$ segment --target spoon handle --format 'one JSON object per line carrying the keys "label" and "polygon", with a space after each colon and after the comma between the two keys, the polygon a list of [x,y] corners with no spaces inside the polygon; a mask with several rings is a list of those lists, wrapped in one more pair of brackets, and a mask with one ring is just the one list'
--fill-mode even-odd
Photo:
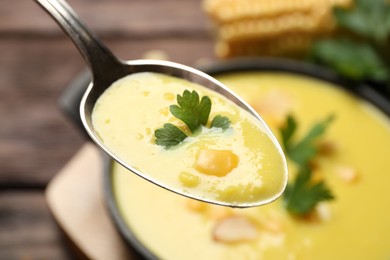
{"label": "spoon handle", "polygon": [[43,8],[59,25],[72,40],[85,60],[92,73],[93,80],[98,81],[107,80],[106,71],[115,69],[116,66],[120,70],[120,62],[112,53],[98,38],[94,33],[83,24],[69,5],[64,0],[36,0]]}

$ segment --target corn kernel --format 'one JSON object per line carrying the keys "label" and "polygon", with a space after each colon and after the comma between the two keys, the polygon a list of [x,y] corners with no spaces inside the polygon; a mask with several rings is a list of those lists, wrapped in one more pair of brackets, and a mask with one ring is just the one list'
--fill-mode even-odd
{"label": "corn kernel", "polygon": [[186,172],[181,172],[179,175],[179,180],[184,186],[189,187],[195,187],[199,185],[200,181],[200,177],[193,174]]}
{"label": "corn kernel", "polygon": [[232,152],[227,150],[200,149],[197,153],[194,168],[200,172],[210,175],[221,177],[225,176],[235,168],[237,167],[239,160],[238,156]]}

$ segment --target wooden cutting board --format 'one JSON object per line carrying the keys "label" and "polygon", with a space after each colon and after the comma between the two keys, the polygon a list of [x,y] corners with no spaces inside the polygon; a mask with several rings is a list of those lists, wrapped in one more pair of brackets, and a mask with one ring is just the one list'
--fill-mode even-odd
{"label": "wooden cutting board", "polygon": [[103,260],[113,260],[136,259],[126,247],[115,227],[111,221],[109,214],[105,206],[103,187],[103,165],[100,152],[93,144],[87,142],[54,178],[49,184],[46,191],[46,198],[50,209],[54,217],[67,236],[71,241],[83,255],[90,259]]}

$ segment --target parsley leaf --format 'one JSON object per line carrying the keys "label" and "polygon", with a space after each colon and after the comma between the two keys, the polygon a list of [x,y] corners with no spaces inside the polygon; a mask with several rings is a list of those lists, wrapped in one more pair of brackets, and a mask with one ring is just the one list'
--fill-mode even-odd
{"label": "parsley leaf", "polygon": [[[208,96],[204,96],[200,99],[198,94],[194,89],[192,92],[185,90],[182,95],[177,95],[177,101],[178,105],[170,105],[170,110],[171,114],[185,123],[192,133],[202,125],[206,127],[211,110],[211,100]],[[155,130],[156,144],[163,146],[167,149],[180,143],[188,137],[184,132],[174,125],[170,123],[165,123],[162,128]],[[230,120],[226,117],[219,115],[215,116],[210,125],[212,127],[222,128],[225,131],[230,125]]]}
{"label": "parsley leaf", "polygon": [[327,65],[336,71],[345,76],[355,80],[359,80],[369,78],[379,81],[385,81],[390,79],[390,71],[374,47],[365,42],[356,42],[346,38],[344,39],[324,39],[313,44],[310,55],[311,55],[311,59],[319,63]]}
{"label": "parsley leaf", "polygon": [[206,125],[208,120],[211,109],[211,99],[207,96],[203,96],[199,102],[199,94],[195,91],[191,91],[185,90],[182,96],[177,95],[177,99],[178,105],[170,105],[170,112],[176,117],[184,122],[193,133],[198,127],[202,125]]}
{"label": "parsley leaf", "polygon": [[294,215],[301,215],[311,212],[320,201],[330,200],[334,198],[330,190],[324,181],[313,182],[311,169],[309,167],[309,163],[318,153],[315,143],[324,133],[329,125],[335,117],[332,115],[321,121],[313,125],[307,133],[300,141],[294,142],[294,138],[298,125],[296,120],[292,115],[288,115],[285,125],[280,130],[282,138],[282,143],[287,156],[299,165],[299,170],[294,181],[288,183],[287,187],[283,195],[284,203],[287,210]]}
{"label": "parsley leaf", "polygon": [[334,199],[334,197],[330,190],[326,185],[324,181],[320,181],[313,183],[312,178],[312,174],[311,170],[307,167],[302,167],[298,173],[293,183],[289,183],[283,195],[283,198],[286,209],[291,213],[295,215],[303,215],[308,213],[314,209],[316,205],[320,202]]}
{"label": "parsley leaf", "polygon": [[295,119],[292,115],[288,115],[287,117],[286,124],[280,129],[282,137],[283,145],[285,148],[290,147],[290,143],[293,135],[294,134],[297,127],[297,123]]}
{"label": "parsley leaf", "polygon": [[230,127],[230,122],[229,118],[225,117],[226,116],[216,115],[211,122],[210,126],[212,127],[221,128],[224,130],[225,130]]}
{"label": "parsley leaf", "polygon": [[293,143],[293,138],[297,128],[297,123],[295,119],[292,115],[288,115],[286,124],[280,129],[282,138],[282,142],[286,153],[290,158],[292,160],[301,166],[306,166],[310,161],[318,152],[315,142],[326,130],[328,126],[333,120],[334,116],[330,116],[321,122],[316,123],[300,141]]}
{"label": "parsley leaf", "polygon": [[367,80],[382,84],[379,87],[388,87],[384,90],[386,95],[390,94],[390,2],[387,0],[355,0],[353,6],[347,8],[343,7],[334,7],[333,14],[338,25],[343,31],[343,36],[330,39],[321,39],[313,44],[309,54],[309,59],[320,64],[328,66],[344,76],[353,80]]}
{"label": "parsley leaf", "polygon": [[187,136],[187,135],[174,125],[169,123],[165,123],[163,127],[156,130],[155,129],[156,144],[163,146],[166,148],[177,145],[178,144],[184,140]]}
{"label": "parsley leaf", "polygon": [[378,43],[383,43],[387,41],[390,33],[390,5],[388,1],[384,0],[356,0],[355,4],[352,8],[344,9],[346,8],[335,7],[334,11],[334,15],[339,25],[345,28],[362,36],[373,39]]}

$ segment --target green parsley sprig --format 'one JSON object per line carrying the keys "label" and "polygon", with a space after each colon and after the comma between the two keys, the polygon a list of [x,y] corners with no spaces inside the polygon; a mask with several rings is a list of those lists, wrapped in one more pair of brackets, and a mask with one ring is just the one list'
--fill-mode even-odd
{"label": "green parsley sprig", "polygon": [[180,143],[186,138],[187,138],[187,135],[177,127],[174,125],[170,123],[166,123],[163,127],[164,128],[160,128],[155,131],[156,143],[157,144],[163,146],[167,148],[174,146]]}
{"label": "green parsley sprig", "polygon": [[230,125],[230,121],[227,117],[219,115],[216,115],[211,122],[210,126],[212,127],[219,128],[223,128],[221,129],[226,130]]}
{"label": "green parsley sprig", "polygon": [[[170,110],[171,114],[185,123],[189,130],[193,133],[201,126],[206,126],[208,122],[212,104],[211,100],[208,96],[204,96],[200,99],[199,95],[194,89],[192,92],[185,90],[182,95],[177,94],[177,105],[175,104],[170,106]],[[187,134],[185,133],[176,126],[170,123],[166,123],[162,128],[155,130],[156,144],[163,146],[167,149],[180,143],[187,138]],[[213,127],[221,128],[225,131],[230,125],[230,119],[224,116],[218,115],[212,119],[210,126]]]}
{"label": "green parsley sprig", "polygon": [[353,6],[348,8],[338,7],[334,8],[333,15],[337,23],[344,33],[340,36],[316,41],[313,45],[310,52],[309,58],[318,63],[326,65],[333,69],[345,77],[355,80],[367,80],[387,84],[387,95],[390,95],[390,2],[386,0],[355,0]]}
{"label": "green parsley sprig", "polygon": [[334,116],[331,115],[324,120],[313,125],[304,137],[300,140],[294,142],[294,139],[298,125],[296,120],[292,115],[288,115],[285,125],[280,130],[282,138],[282,144],[287,156],[300,167],[294,180],[289,182],[283,196],[284,204],[287,210],[294,215],[303,215],[312,211],[319,202],[333,199],[334,197],[331,191],[323,180],[321,181],[314,181],[312,178],[312,172],[310,168],[310,163],[317,155],[319,151],[316,145],[316,142],[325,132],[330,123],[334,120]]}
{"label": "green parsley sprig", "polygon": [[292,115],[288,115],[286,123],[280,130],[282,138],[282,143],[284,147],[285,151],[290,158],[292,160],[301,166],[306,166],[318,153],[318,149],[316,145],[316,142],[324,133],[329,124],[333,121],[334,117],[333,114],[321,122],[316,123],[300,141],[294,142],[294,135],[297,129],[297,123],[295,119]]}
{"label": "green parsley sprig", "polygon": [[194,132],[199,126],[207,124],[209,116],[211,109],[211,99],[207,96],[203,96],[199,101],[199,94],[195,91],[191,91],[185,90],[182,96],[177,95],[177,101],[178,105],[170,105],[170,112],[177,118],[183,121],[187,125],[191,132]]}
{"label": "green parsley sprig", "polygon": [[312,211],[319,202],[334,199],[334,197],[332,193],[323,180],[321,181],[313,182],[312,177],[312,172],[310,168],[306,167],[302,167],[298,173],[294,181],[289,183],[283,195],[284,203],[287,210],[294,215],[304,215]]}

